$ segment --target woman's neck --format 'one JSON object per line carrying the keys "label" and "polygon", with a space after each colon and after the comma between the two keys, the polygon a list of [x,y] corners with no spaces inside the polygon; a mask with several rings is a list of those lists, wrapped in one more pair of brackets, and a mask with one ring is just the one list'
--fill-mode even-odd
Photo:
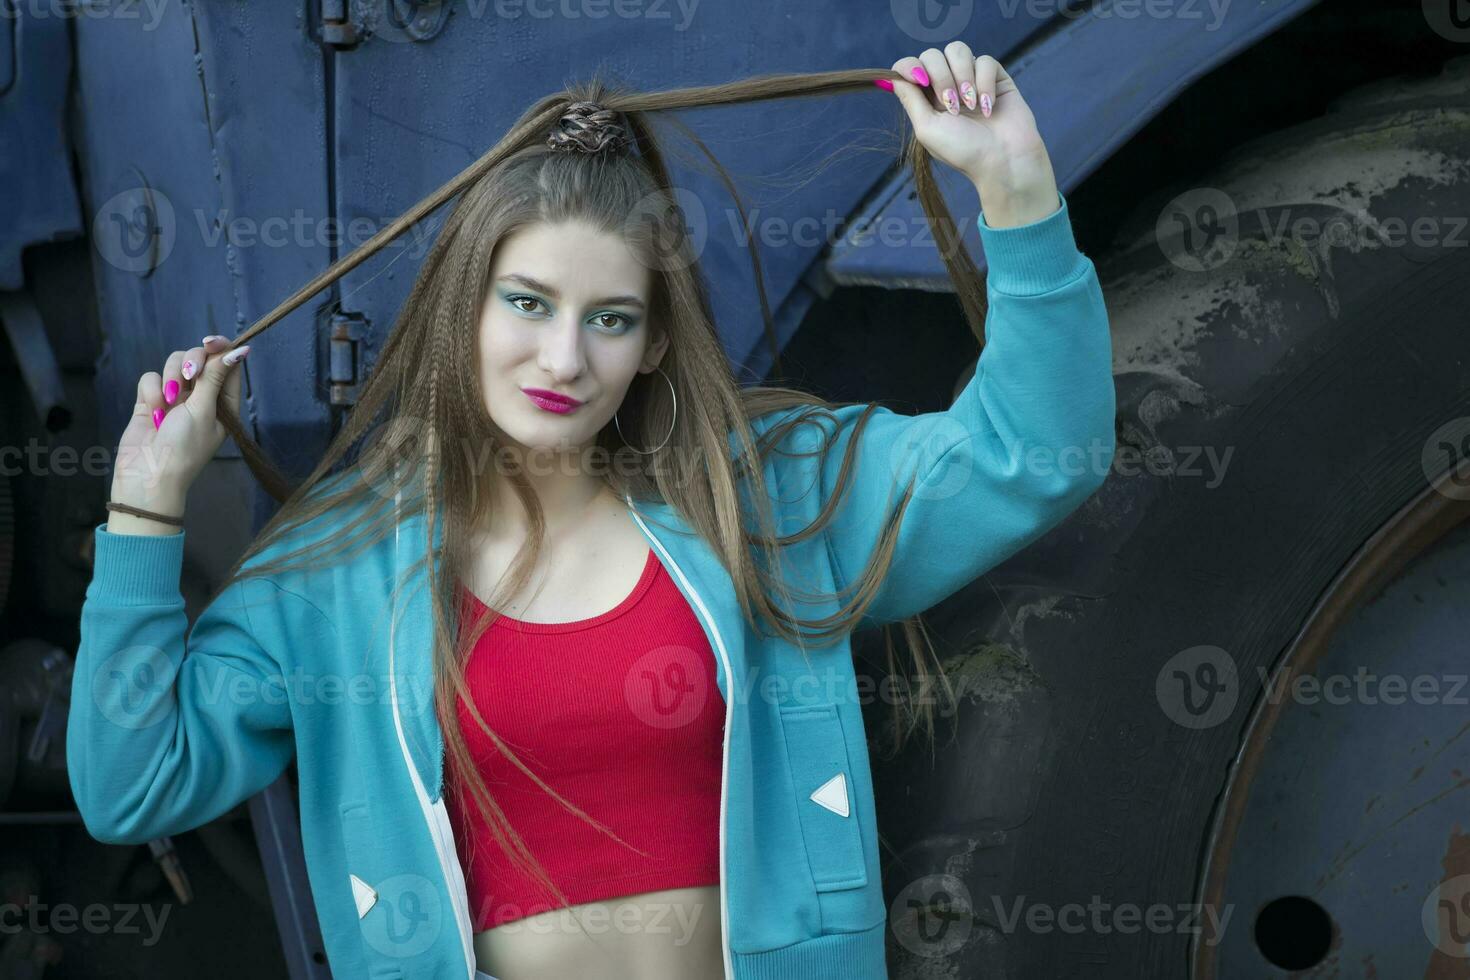
{"label": "woman's neck", "polygon": [[[609,485],[599,478],[558,476],[560,478],[532,480],[531,485],[541,505],[547,538],[557,539],[606,513],[609,505],[622,503]],[[497,505],[489,520],[489,525],[482,533],[486,539],[521,541],[529,532],[529,518],[517,493],[507,482],[498,487],[496,498]]]}

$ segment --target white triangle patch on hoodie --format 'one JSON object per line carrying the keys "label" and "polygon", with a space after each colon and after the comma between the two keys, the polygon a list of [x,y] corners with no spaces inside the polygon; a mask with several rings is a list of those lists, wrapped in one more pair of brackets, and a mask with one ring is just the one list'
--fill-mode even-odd
{"label": "white triangle patch on hoodie", "polygon": [[355,874],[349,874],[350,879],[359,919],[365,916],[375,903],[378,896],[376,890],[367,884]]}
{"label": "white triangle patch on hoodie", "polygon": [[813,801],[826,809],[843,817],[849,817],[849,801],[843,771],[837,774],[817,788],[809,797]]}

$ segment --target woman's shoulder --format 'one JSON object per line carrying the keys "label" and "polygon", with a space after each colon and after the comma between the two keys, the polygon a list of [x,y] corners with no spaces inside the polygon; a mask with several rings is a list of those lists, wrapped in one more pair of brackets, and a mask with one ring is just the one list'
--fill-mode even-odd
{"label": "woman's shoulder", "polygon": [[789,436],[812,428],[812,423],[832,417],[833,404],[812,393],[795,388],[773,385],[759,385],[743,388],[741,392],[742,406],[752,434],[758,437],[782,427],[779,437],[783,442]]}
{"label": "woman's shoulder", "polygon": [[[353,467],[324,477],[296,493],[284,506],[289,509],[280,528],[251,559],[250,565],[285,559],[292,567],[299,566],[317,571],[333,563],[334,546],[349,536],[355,537],[372,523],[374,511],[393,506],[391,497],[385,499],[364,483]],[[288,586],[284,579],[278,579],[278,585]]]}
{"label": "woman's shoulder", "polygon": [[883,405],[863,402],[832,402],[814,395],[788,389],[774,389],[774,394],[749,403],[754,410],[748,415],[752,435],[759,441],[781,452],[775,455],[813,453],[830,446],[835,438],[866,411],[886,411]]}

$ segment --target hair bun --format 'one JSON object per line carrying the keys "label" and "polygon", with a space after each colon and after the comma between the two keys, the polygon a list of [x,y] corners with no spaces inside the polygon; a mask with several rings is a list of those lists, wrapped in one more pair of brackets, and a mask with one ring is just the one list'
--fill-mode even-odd
{"label": "hair bun", "polygon": [[626,151],[631,141],[616,112],[605,108],[594,102],[583,101],[570,104],[547,137],[547,145],[555,150],[593,154],[605,152],[622,153]]}

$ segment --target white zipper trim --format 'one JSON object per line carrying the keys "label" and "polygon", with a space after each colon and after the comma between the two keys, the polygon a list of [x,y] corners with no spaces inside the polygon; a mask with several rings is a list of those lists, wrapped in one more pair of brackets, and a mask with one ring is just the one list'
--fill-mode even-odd
{"label": "white zipper trim", "polygon": [[728,653],[714,621],[702,599],[669,553],[633,508],[632,500],[625,494],[630,514],[675,574],[692,599],[697,610],[708,623],[721,659],[726,681],[725,714],[722,750],[721,789],[719,813],[719,841],[721,936],[723,964],[725,980],[733,980],[734,974],[729,937],[729,924],[727,900],[726,823],[730,740],[733,712],[732,707],[735,688]]}
{"label": "white zipper trim", "polygon": [[[467,968],[467,980],[475,980],[478,971],[474,954],[465,877],[453,843],[452,832],[442,798],[437,804],[431,804],[405,740],[398,704],[396,685],[394,646],[397,607],[390,611],[389,674],[394,723],[401,751],[409,772],[415,795],[429,829],[450,896]],[[400,490],[395,492],[395,589],[401,565],[399,545],[401,523],[399,519],[401,496]]]}

